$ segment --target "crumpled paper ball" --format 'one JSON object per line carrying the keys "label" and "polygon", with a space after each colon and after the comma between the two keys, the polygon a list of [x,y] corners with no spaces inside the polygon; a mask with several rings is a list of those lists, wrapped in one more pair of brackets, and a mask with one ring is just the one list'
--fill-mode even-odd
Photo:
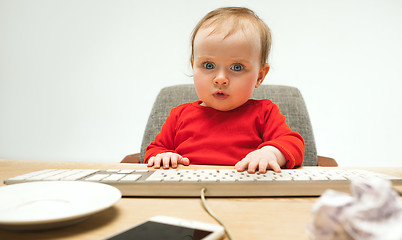
{"label": "crumpled paper ball", "polygon": [[351,185],[351,189],[352,195],[332,190],[328,190],[317,200],[312,209],[313,215],[313,219],[307,227],[307,231],[311,239],[320,240],[402,240],[402,202],[397,192],[392,189],[392,183],[388,180],[377,178],[370,179],[360,179],[352,180]]}

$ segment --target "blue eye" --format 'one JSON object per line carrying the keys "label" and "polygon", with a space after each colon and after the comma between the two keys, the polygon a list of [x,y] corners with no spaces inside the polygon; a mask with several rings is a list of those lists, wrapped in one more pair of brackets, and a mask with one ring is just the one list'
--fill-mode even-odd
{"label": "blue eye", "polygon": [[203,67],[206,69],[214,69],[215,67],[216,66],[212,63],[209,62],[205,63],[204,62]]}
{"label": "blue eye", "polygon": [[234,64],[236,65],[231,66],[231,69],[235,71],[240,71],[244,69],[244,67],[243,66],[239,64]]}

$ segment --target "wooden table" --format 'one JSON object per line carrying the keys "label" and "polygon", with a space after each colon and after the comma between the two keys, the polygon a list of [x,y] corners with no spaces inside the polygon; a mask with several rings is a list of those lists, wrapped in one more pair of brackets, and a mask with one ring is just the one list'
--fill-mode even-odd
{"label": "wooden table", "polygon": [[[249,239],[309,239],[305,229],[307,225],[311,220],[311,209],[317,198],[313,197],[266,197],[262,198],[207,198],[207,202],[211,209],[228,225],[236,240]],[[52,230],[24,232],[13,232],[0,229],[0,239],[10,240],[23,239],[72,239],[76,240],[103,239],[115,233],[126,229],[155,215],[163,215],[212,223],[217,223],[204,211],[199,198],[159,198],[137,197],[124,197],[112,207],[96,214],[79,224]],[[0,187],[4,180],[15,176],[34,171],[51,168],[82,169],[136,169],[147,168],[146,165],[140,164],[115,163],[71,162],[26,161],[17,160],[0,160]],[[402,177],[402,167],[392,168],[363,168],[366,169]],[[402,191],[402,186],[397,186],[398,191]],[[190,166],[190,168],[197,168],[197,166]],[[217,166],[210,166],[210,168],[217,168]]]}

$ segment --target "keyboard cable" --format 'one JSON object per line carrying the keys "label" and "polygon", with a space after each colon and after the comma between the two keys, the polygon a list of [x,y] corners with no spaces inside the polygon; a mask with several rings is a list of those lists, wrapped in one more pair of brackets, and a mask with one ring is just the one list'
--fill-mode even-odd
{"label": "keyboard cable", "polygon": [[206,202],[205,197],[206,188],[205,187],[201,189],[201,199],[202,205],[209,215],[213,218],[224,228],[226,235],[227,236],[229,240],[234,240],[232,233],[230,231],[224,222],[221,220],[211,211]]}

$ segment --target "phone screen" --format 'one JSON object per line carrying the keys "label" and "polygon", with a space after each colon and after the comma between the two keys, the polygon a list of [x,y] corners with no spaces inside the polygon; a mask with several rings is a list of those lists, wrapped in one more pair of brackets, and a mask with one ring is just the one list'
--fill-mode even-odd
{"label": "phone screen", "polygon": [[200,240],[213,232],[196,229],[173,225],[150,221],[144,223],[128,230],[122,233],[108,239],[109,240],[129,240],[133,239],[138,240],[162,240]]}

